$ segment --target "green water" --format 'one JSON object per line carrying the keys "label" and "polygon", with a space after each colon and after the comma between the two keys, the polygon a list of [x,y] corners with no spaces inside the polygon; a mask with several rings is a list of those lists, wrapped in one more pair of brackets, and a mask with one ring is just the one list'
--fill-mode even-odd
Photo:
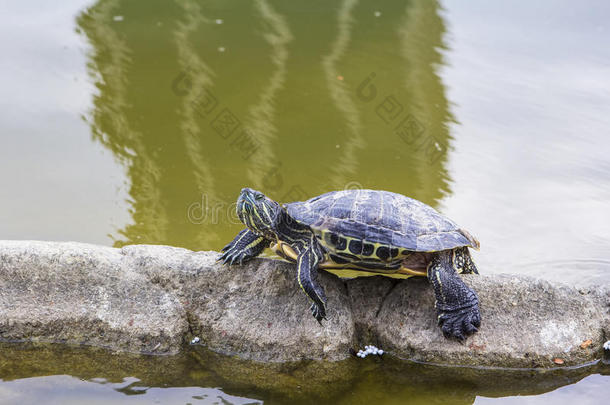
{"label": "green water", "polygon": [[[387,2],[383,19],[374,15],[376,9],[353,2],[338,3],[320,2],[304,9],[295,2],[247,2],[200,3],[196,2],[148,2],[144,14],[139,4],[100,2],[83,12],[77,19],[78,29],[93,48],[89,54],[90,78],[100,90],[93,98],[93,110],[87,116],[93,138],[120,159],[127,171],[131,221],[112,235],[114,245],[137,243],[166,243],[197,249],[221,248],[240,229],[232,204],[244,184],[262,190],[280,201],[304,199],[330,190],[351,187],[383,188],[405,193],[434,204],[450,191],[446,166],[450,144],[448,125],[453,121],[441,80],[433,67],[442,63],[441,51],[444,26],[433,3],[421,2],[405,9],[401,2]],[[114,14],[124,16],[124,21],[112,23]],[[404,130],[395,128],[405,119]],[[370,85],[362,82],[375,75]]]}
{"label": "green water", "polygon": [[[567,404],[577,398],[579,403],[603,403],[610,393],[607,381],[610,369],[597,365],[573,370],[563,369],[542,371],[524,370],[482,370],[436,367],[398,361],[389,357],[346,360],[338,363],[301,362],[286,364],[259,364],[222,356],[194,347],[177,356],[146,356],[109,354],[100,349],[73,348],[60,345],[20,345],[2,344],[0,396],[1,403],[88,404],[106,403],[135,404],[252,404],[257,403],[280,404],[426,404],[435,403],[452,405],[493,402],[508,403],[542,403]],[[569,387],[561,386],[578,383]]]}
{"label": "green water", "polygon": [[[0,204],[0,239],[72,240],[118,246],[134,243],[163,243],[198,250],[219,249],[241,229],[231,206],[243,186],[257,188],[282,202],[303,199],[334,189],[366,187],[400,192],[435,206],[478,237],[482,248],[475,257],[481,273],[521,273],[581,285],[607,282],[610,269],[610,159],[610,113],[609,5],[603,1],[474,2],[402,1],[171,1],[69,0],[57,4],[35,1],[0,5],[0,42],[3,56],[0,65],[0,170],[3,174]],[[25,366],[1,377],[0,400],[16,390],[33,402],[77,392],[82,401],[153,401],[154,395],[177,395],[169,402],[187,403],[200,392],[216,393],[230,403],[243,403],[229,395],[271,402],[285,398],[252,383],[233,388],[233,379],[186,378],[187,372],[157,373],[153,384],[141,376],[144,368],[117,367],[110,376],[103,368],[98,376],[112,382],[96,382],[53,357],[44,374]],[[493,397],[537,394],[530,402],[598,402],[607,393],[608,378],[593,374],[583,379],[552,376],[545,388],[528,389],[528,376],[513,379],[500,390],[450,378],[463,372],[443,373],[439,388],[417,378],[421,370],[404,365],[361,371],[344,386],[330,385],[333,401],[347,403],[377,399],[382,403],[429,401],[487,402]],[[142,395],[122,396],[134,375],[150,388]],[[198,363],[183,366],[195,373],[216,373],[215,366]],[[73,363],[86,362],[87,356],[79,353]],[[280,392],[297,392],[285,384]]]}

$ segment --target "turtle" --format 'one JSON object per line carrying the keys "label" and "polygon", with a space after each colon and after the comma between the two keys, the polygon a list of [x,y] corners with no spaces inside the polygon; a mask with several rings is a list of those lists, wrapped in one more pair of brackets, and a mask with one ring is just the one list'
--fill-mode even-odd
{"label": "turtle", "polygon": [[425,203],[393,192],[363,189],[331,191],[308,200],[281,204],[271,199],[261,192],[243,187],[237,200],[236,209],[238,217],[246,227],[229,243],[223,248],[218,260],[230,265],[240,265],[260,255],[268,247],[280,257],[296,264],[298,284],[312,302],[310,309],[313,316],[321,325],[327,314],[327,299],[323,288],[318,281],[318,270],[337,271],[348,270],[401,278],[420,276],[427,277],[434,291],[438,325],[446,337],[462,341],[480,328],[480,315],[477,293],[463,282],[458,274],[479,273],[470,255],[469,248],[479,249],[480,245],[476,238]]}

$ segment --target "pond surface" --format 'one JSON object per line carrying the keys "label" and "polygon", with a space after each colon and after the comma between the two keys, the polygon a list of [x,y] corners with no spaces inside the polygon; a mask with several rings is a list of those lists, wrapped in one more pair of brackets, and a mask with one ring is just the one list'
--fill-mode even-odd
{"label": "pond surface", "polygon": [[610,368],[601,364],[575,369],[535,370],[481,370],[432,366],[399,361],[385,355],[332,363],[303,361],[298,363],[264,364],[249,362],[215,354],[197,346],[189,347],[183,354],[175,356],[147,356],[110,354],[101,349],[89,349],[58,345],[0,344],[2,351],[0,374],[0,403],[23,404],[156,404],[317,404],[425,404],[436,403],[449,405],[497,403],[501,404],[532,403],[572,404],[576,398],[579,404],[601,404],[609,397],[610,387],[607,383]]}
{"label": "pond surface", "polygon": [[[267,0],[251,1],[67,0],[55,5],[41,0],[0,5],[0,39],[3,55],[0,65],[0,170],[3,174],[0,207],[0,239],[72,240],[118,246],[135,243],[169,244],[197,250],[219,249],[240,230],[232,204],[243,186],[255,187],[281,202],[305,199],[335,189],[364,187],[389,190],[417,198],[439,209],[479,238],[482,250],[474,255],[481,273],[521,273],[574,284],[608,283],[610,268],[610,136],[610,22],[610,3],[598,1],[485,2],[313,0],[307,2]],[[187,403],[185,398],[213,388],[206,382],[191,388],[169,381],[136,397],[108,396],[122,387],[64,376],[36,377],[0,383],[1,393],[25,390],[40,398],[73,392],[90,401],[153,401],[157,392],[162,403]],[[608,385],[609,379],[594,374],[573,385],[529,399],[533,402],[596,402],[600,386]],[[373,379],[344,392],[343,402],[355,401],[350,395],[377,395],[388,403],[437,398],[417,388],[385,387]],[[465,402],[500,401],[473,391]],[[225,396],[224,400],[240,404],[243,398]],[[501,395],[520,395],[519,388]],[[54,374],[70,374],[56,367]]]}
{"label": "pond surface", "polygon": [[475,256],[483,273],[524,273],[574,283],[595,283],[606,279],[610,269],[610,158],[610,113],[610,52],[607,2],[511,2],[510,6],[485,2],[381,1],[371,4],[352,0],[296,2],[260,1],[112,1],[85,2],[72,0],[59,7],[40,2],[6,5],[2,24],[3,58],[0,81],[5,93],[0,110],[0,169],[5,173],[0,204],[1,238],[11,239],[74,240],[120,246],[133,243],[157,243],[181,246],[196,250],[219,249],[241,229],[232,206],[242,186],[256,187],[281,202],[304,199],[335,189],[364,187],[389,190],[417,198],[441,210],[479,238],[483,249]]}

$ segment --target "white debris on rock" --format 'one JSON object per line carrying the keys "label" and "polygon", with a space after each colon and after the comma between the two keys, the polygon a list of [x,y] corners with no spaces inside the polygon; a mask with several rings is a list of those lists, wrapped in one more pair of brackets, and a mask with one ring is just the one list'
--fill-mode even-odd
{"label": "white debris on rock", "polygon": [[194,337],[191,341],[190,343],[192,344],[196,344],[200,342],[200,338],[198,337]]}
{"label": "white debris on rock", "polygon": [[375,355],[383,355],[384,351],[372,345],[366,345],[364,350],[359,350],[357,354],[356,355],[361,358],[365,358],[366,356],[370,354]]}
{"label": "white debris on rock", "polygon": [[609,340],[605,342],[603,346],[604,350],[609,351],[610,351],[610,340]]}

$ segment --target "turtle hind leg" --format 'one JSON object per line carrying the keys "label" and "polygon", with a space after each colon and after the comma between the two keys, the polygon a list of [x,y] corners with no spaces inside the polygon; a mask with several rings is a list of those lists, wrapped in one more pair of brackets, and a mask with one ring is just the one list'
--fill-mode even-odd
{"label": "turtle hind leg", "polygon": [[467,247],[464,247],[465,254],[466,260],[464,271],[464,273],[469,274],[479,274],[479,272],[475,264],[474,263]]}
{"label": "turtle hind leg", "polygon": [[428,278],[434,289],[436,301],[435,305],[437,312],[438,322],[445,336],[463,340],[469,335],[477,331],[480,324],[480,315],[477,295],[472,289],[465,285],[459,276],[454,265],[452,251],[442,251],[434,255],[429,263],[427,272]]}
{"label": "turtle hind leg", "polygon": [[458,273],[469,274],[479,274],[478,270],[471,257],[468,247],[461,247],[453,250],[453,264],[456,269]]}

